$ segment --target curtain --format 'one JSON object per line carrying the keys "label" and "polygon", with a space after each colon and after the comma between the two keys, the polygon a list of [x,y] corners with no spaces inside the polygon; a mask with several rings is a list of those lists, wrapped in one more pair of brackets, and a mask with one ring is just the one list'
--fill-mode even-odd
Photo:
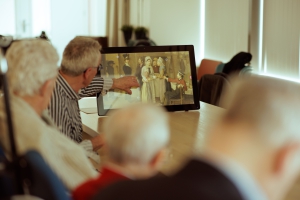
{"label": "curtain", "polygon": [[110,47],[125,46],[126,46],[126,44],[124,38],[123,33],[121,30],[122,25],[129,24],[129,17],[130,19],[129,10],[130,5],[129,7],[130,0],[107,0],[107,25],[106,29],[108,38],[108,44]]}
{"label": "curtain", "polygon": [[264,0],[263,18],[262,55],[261,71],[267,74],[284,77],[298,79],[300,78],[299,71],[300,63],[299,65],[300,45],[300,0]]}
{"label": "curtain", "polygon": [[223,62],[227,62],[236,54],[241,51],[245,51],[248,52],[249,21],[250,2],[249,0],[205,0],[205,34],[204,57],[215,60],[219,60]]}

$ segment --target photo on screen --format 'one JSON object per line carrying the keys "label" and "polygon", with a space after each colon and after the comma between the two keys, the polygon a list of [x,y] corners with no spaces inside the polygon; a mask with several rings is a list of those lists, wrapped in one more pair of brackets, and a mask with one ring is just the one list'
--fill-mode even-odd
{"label": "photo on screen", "polygon": [[129,104],[141,102],[144,103],[152,103],[166,107],[168,111],[191,110],[200,109],[197,90],[196,70],[193,45],[185,45],[183,46],[170,46],[138,47],[124,47],[104,48],[102,54],[102,65],[101,76],[105,78],[120,78],[126,76],[135,76],[141,87],[132,88],[132,95],[127,94],[123,91],[117,90],[109,90],[106,95],[98,94],[97,99],[98,115],[105,115],[108,110],[121,108]]}

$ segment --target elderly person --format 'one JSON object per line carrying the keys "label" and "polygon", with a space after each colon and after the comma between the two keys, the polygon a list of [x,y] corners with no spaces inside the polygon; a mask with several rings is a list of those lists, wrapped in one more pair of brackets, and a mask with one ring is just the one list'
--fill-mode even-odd
{"label": "elderly person", "polygon": [[299,95],[300,84],[293,82],[266,77],[256,77],[244,77],[232,81],[232,87],[225,94],[223,103],[227,109],[223,114],[209,134],[201,156],[195,157],[181,170],[171,177],[138,181],[122,182],[103,190],[97,198],[105,200],[110,199],[121,199],[118,197],[125,197],[132,200],[139,199],[173,199],[231,199],[240,200],[245,199],[250,200],[283,199],[300,172],[300,137],[299,126],[300,112]]}
{"label": "elderly person", "polygon": [[[45,40],[38,39],[32,40],[23,40],[14,42],[8,50],[6,55],[8,64],[7,78],[11,93],[11,106],[16,144],[18,154],[22,154],[32,149],[38,151],[49,165],[55,171],[67,188],[71,190],[83,182],[94,177],[98,174],[91,164],[82,148],[60,132],[50,119],[46,112],[43,112],[48,106],[56,82],[57,74],[57,70],[58,54],[50,43]],[[5,109],[3,103],[3,99],[0,102],[0,138],[6,152],[10,151],[8,132],[6,128]]]}
{"label": "elderly person", "polygon": [[[120,180],[129,179],[145,179],[156,174],[159,167],[164,156],[164,151],[169,141],[169,130],[166,112],[161,107],[145,104],[133,104],[123,109],[118,110],[107,118],[104,125],[104,138],[106,142],[105,148],[106,150],[107,160],[104,164],[101,175],[96,179],[91,180],[78,187],[73,193],[73,199],[91,199],[93,195],[100,191],[103,187]],[[130,121],[128,120],[128,116],[132,116]]]}
{"label": "elderly person", "polygon": [[96,40],[85,37],[76,37],[69,42],[64,51],[61,65],[49,108],[50,115],[63,134],[64,134],[81,145],[86,149],[89,156],[96,160],[100,157],[91,153],[101,147],[103,143],[101,135],[89,140],[82,141],[82,123],[78,104],[78,100],[83,97],[91,96],[101,92],[104,93],[110,89],[119,89],[131,94],[130,88],[139,86],[135,77],[133,76],[127,76],[119,79],[103,78],[95,75],[100,71],[101,63],[101,45]]}

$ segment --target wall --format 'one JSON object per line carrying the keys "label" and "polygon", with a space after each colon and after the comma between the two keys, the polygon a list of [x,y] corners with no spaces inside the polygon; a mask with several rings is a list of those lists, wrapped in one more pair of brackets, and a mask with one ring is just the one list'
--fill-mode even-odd
{"label": "wall", "polygon": [[15,19],[15,2],[11,0],[0,0],[0,9],[1,7],[0,16],[0,34],[3,35],[15,35],[15,26],[16,28]]}
{"label": "wall", "polygon": [[146,22],[149,21],[149,28],[150,26],[149,34],[151,39],[158,45],[185,45],[190,44],[194,45],[197,66],[200,64],[200,0],[187,0],[183,1],[173,0],[150,0],[149,3],[149,20],[145,19]]}

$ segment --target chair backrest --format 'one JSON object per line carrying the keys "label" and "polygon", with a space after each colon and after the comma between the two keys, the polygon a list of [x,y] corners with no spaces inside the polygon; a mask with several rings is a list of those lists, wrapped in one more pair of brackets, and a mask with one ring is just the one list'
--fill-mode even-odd
{"label": "chair backrest", "polygon": [[68,194],[67,195],[67,190],[61,181],[44,160],[40,154],[34,150],[30,150],[23,156],[20,159],[21,166],[23,167],[23,174],[29,182],[27,185],[30,194],[41,198],[47,200],[47,199],[52,200],[69,200],[70,198]]}
{"label": "chair backrest", "polygon": [[204,74],[214,74],[218,65],[222,63],[221,61],[206,59],[202,59],[202,60],[198,69],[197,74],[197,80],[200,80],[201,78]]}
{"label": "chair backrest", "polygon": [[228,86],[229,84],[228,80],[227,79],[227,75],[223,73],[218,73],[214,74],[207,74],[203,75],[198,84],[199,94],[199,101],[200,101],[211,104],[217,106],[222,106],[219,104],[222,93],[224,86]]}

